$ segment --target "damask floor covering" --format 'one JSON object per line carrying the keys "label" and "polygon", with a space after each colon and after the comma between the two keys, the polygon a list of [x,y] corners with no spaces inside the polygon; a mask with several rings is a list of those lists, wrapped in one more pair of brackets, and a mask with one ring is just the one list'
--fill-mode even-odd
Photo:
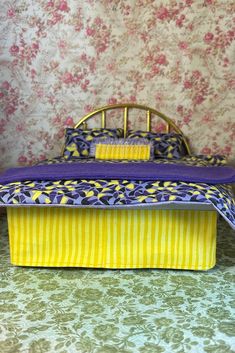
{"label": "damask floor covering", "polygon": [[0,223],[1,236],[0,244],[0,353],[151,353],[230,353],[235,352],[235,251],[234,232],[223,220],[219,220],[217,263],[215,268],[206,272],[163,270],[112,270],[64,269],[22,268],[11,266],[9,262],[9,254],[6,217],[2,215]]}

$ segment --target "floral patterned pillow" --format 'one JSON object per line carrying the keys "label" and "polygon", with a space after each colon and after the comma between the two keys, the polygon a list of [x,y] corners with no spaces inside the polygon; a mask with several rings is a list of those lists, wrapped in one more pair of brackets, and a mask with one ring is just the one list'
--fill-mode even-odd
{"label": "floral patterned pillow", "polygon": [[90,147],[92,142],[97,138],[118,138],[123,136],[123,129],[119,128],[115,129],[102,128],[86,129],[87,130],[80,129],[66,128],[66,135],[64,152],[63,154],[65,159],[68,160],[72,158],[88,158],[90,155]]}
{"label": "floral patterned pillow", "polygon": [[146,138],[152,141],[154,146],[154,154],[155,158],[170,158],[179,159],[187,154],[182,135],[174,133],[158,133],[141,131],[141,130],[136,131],[130,130],[128,134],[128,138]]}

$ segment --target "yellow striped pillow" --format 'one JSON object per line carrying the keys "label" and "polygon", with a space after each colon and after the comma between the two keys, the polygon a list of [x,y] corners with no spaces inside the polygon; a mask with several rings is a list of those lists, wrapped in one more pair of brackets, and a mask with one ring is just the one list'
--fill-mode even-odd
{"label": "yellow striped pillow", "polygon": [[139,139],[131,142],[124,139],[111,139],[106,139],[108,140],[98,141],[95,145],[95,159],[112,160],[148,160],[151,158],[152,144],[148,140],[142,139],[142,141]]}

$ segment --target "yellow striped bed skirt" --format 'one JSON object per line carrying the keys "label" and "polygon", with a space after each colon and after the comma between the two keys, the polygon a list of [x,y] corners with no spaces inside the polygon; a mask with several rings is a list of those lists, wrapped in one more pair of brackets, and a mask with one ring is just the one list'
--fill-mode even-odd
{"label": "yellow striped bed skirt", "polygon": [[199,270],[206,270],[212,268],[215,264],[217,211],[179,210],[133,209],[86,209],[72,208],[30,207],[8,208],[7,210],[10,242],[11,263],[20,266],[76,267],[111,268],[165,268]]}

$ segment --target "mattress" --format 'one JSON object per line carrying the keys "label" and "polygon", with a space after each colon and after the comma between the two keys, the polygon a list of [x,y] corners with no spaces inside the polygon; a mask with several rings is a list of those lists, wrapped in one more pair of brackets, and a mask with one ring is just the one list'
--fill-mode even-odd
{"label": "mattress", "polygon": [[[2,179],[6,183],[0,187],[0,204],[9,207],[35,206],[93,208],[127,208],[164,207],[169,204],[177,207],[187,204],[187,208],[193,205],[204,206],[210,205],[225,218],[228,223],[235,229],[235,205],[231,185],[219,183],[221,172],[231,173],[220,180],[233,180],[235,176],[234,169],[223,167],[212,167],[210,163],[206,166],[201,165],[204,160],[187,157],[180,160],[155,160],[150,163],[133,163],[107,161],[106,163],[96,161],[92,159],[76,160],[66,162],[58,158],[46,165],[23,169],[13,169],[12,173],[7,173],[0,178],[0,184]],[[127,166],[133,175],[128,177]],[[122,173],[125,169],[126,176],[122,178]],[[208,180],[213,182],[208,183],[199,180]],[[181,177],[186,179],[191,181],[181,181]],[[139,176],[134,178],[139,172]],[[119,178],[115,178],[118,174]]]}

